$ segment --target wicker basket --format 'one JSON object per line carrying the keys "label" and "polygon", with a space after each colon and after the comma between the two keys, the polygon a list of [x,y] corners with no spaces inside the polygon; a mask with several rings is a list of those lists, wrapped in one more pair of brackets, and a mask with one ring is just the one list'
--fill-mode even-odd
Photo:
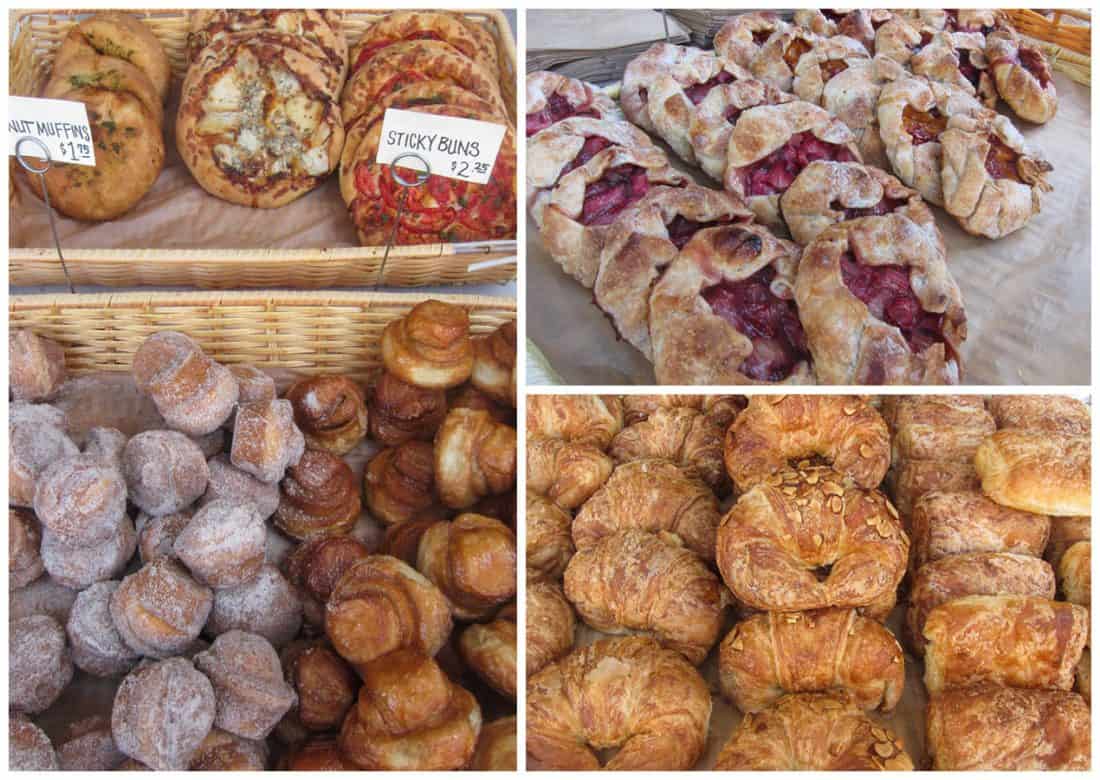
{"label": "wicker basket", "polygon": [[[378,279],[385,247],[352,247],[284,250],[276,249],[147,249],[127,251],[64,248],[70,274],[76,284],[115,286],[160,285],[191,285],[211,289],[254,287],[316,288],[376,284],[403,286],[504,281],[516,278],[517,246],[514,240],[395,247],[391,250],[382,279]],[[23,11],[11,11],[10,93],[20,95],[37,95],[48,79],[55,49],[73,24],[89,11]],[[180,10],[128,10],[146,23],[165,47],[176,82],[184,79],[189,12]],[[507,21],[501,11],[468,11],[465,15],[486,27],[496,42],[501,69],[501,91],[514,123],[515,119],[517,74],[515,44]],[[9,283],[15,285],[65,284],[65,279],[53,248],[10,248],[9,253]],[[351,45],[383,11],[345,10],[343,32]]]}
{"label": "wicker basket", "polygon": [[[8,303],[10,328],[29,328],[60,343],[65,349],[67,369],[76,374],[98,371],[129,371],[133,354],[144,339],[156,331],[171,329],[187,333],[217,360],[227,363],[249,363],[265,369],[282,368],[311,373],[343,373],[365,382],[381,368],[380,339],[384,327],[427,297],[415,294],[336,293],[144,293],[13,296]],[[515,301],[502,298],[456,295],[431,297],[464,307],[469,312],[473,333],[483,334],[516,317]]]}

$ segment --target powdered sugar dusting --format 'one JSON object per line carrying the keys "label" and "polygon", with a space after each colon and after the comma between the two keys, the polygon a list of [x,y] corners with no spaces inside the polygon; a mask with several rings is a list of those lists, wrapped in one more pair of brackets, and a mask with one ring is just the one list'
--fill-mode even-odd
{"label": "powdered sugar dusting", "polygon": [[97,676],[109,676],[127,672],[139,659],[139,655],[127,646],[115,627],[109,608],[110,599],[120,582],[109,581],[94,584],[79,594],[73,606],[66,629],[72,648],[73,662],[82,670]]}
{"label": "powdered sugar dusting", "polygon": [[301,625],[302,609],[300,601],[292,586],[274,566],[265,565],[254,580],[238,587],[220,590],[215,593],[214,604],[206,628],[208,633],[216,637],[230,630],[238,629],[263,636],[276,647],[281,647],[295,637]]}
{"label": "powdered sugar dusting", "polygon": [[65,631],[57,621],[47,615],[36,615],[12,622],[9,627],[9,702],[12,709],[31,714],[41,712],[52,704],[73,678],[73,666],[66,643]]}

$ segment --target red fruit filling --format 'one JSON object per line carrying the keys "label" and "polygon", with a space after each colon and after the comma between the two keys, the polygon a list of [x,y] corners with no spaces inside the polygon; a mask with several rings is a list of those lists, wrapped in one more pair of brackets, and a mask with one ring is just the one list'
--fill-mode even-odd
{"label": "red fruit filling", "polygon": [[756,45],[761,46],[768,40],[774,31],[772,30],[763,29],[759,30],[753,31],[752,36],[753,40]]}
{"label": "red fruit filling", "polygon": [[583,206],[579,221],[585,225],[605,225],[610,223],[629,205],[639,200],[646,194],[649,185],[646,170],[636,165],[624,164],[611,169],[599,180],[588,185],[585,191]]}
{"label": "red fruit filling", "polygon": [[697,232],[703,229],[717,226],[728,223],[728,220],[703,222],[690,220],[678,214],[666,226],[669,239],[678,249],[682,249]]}
{"label": "red fruit filling", "polygon": [[812,48],[811,44],[801,38],[794,38],[785,50],[783,54],[783,59],[789,67],[792,72],[794,72],[801,57]]}
{"label": "red fruit filling", "polygon": [[981,72],[970,60],[970,50],[958,50],[959,64],[959,69],[963,76],[976,88],[979,84]]}
{"label": "red fruit filling", "polygon": [[841,72],[848,68],[846,61],[842,59],[831,59],[821,63],[820,67],[824,81],[828,81]]}
{"label": "red fruit filling", "polygon": [[605,138],[598,136],[587,136],[581,150],[578,154],[562,171],[560,176],[563,176],[576,168],[585,164],[600,152],[609,147],[612,146],[612,142]]}
{"label": "red fruit filling", "polygon": [[1021,181],[1018,173],[1017,162],[1020,155],[1004,143],[995,134],[988,137],[990,146],[985,161],[985,167],[990,176],[996,179],[1008,179],[1016,181]]}
{"label": "red fruit filling", "polygon": [[930,142],[937,141],[946,128],[947,120],[934,106],[929,112],[922,112],[907,104],[903,110],[903,126],[913,139],[913,144],[918,146]]}
{"label": "red fruit filling", "polygon": [[732,125],[736,123],[738,118],[745,109],[739,108],[734,106],[730,106],[725,109],[724,115],[727,122]]}
{"label": "red fruit filling", "polygon": [[762,159],[741,170],[747,196],[758,196],[785,192],[797,175],[810,163],[817,160],[828,160],[844,162],[853,161],[854,157],[845,146],[821,141],[808,130],[794,135],[781,147]]}
{"label": "red fruit filling", "polygon": [[899,329],[914,353],[921,353],[930,346],[944,341],[942,330],[943,315],[924,311],[911,288],[909,269],[898,265],[879,266],[861,265],[850,253],[841,257],[842,279],[849,290],[860,300],[865,303],[873,316]]}
{"label": "red fruit filling", "polygon": [[1028,47],[1021,47],[1019,50],[1019,56],[1020,64],[1038,80],[1041,88],[1045,89],[1051,80],[1051,73],[1048,65],[1044,57],[1038,50]]}
{"label": "red fruit filling", "polygon": [[830,210],[843,211],[845,221],[870,216],[879,216],[893,212],[907,203],[907,199],[901,199],[885,196],[878,203],[870,207],[847,208],[838,202],[830,203]]}
{"label": "red fruit filling", "polygon": [[839,22],[845,18],[848,14],[848,12],[842,12],[831,9],[821,9],[821,12],[826,19],[835,22]]}
{"label": "red fruit filling", "polygon": [[684,90],[688,98],[695,105],[699,105],[714,87],[734,81],[734,76],[730,73],[724,70],[719,72],[716,76],[706,82],[689,87]]}
{"label": "red fruit filling", "polygon": [[[769,286],[775,275],[774,269],[768,265],[746,279],[735,282],[722,282],[703,291],[702,295],[714,313],[752,341],[753,350],[738,368],[741,373],[757,381],[779,382],[787,379],[797,364],[810,359],[803,331],[794,302],[781,299],[774,295]],[[748,234],[750,240],[755,240],[760,249],[760,237]]]}
{"label": "red fruit filling", "polygon": [[526,135],[529,137],[551,125],[566,118],[575,117],[587,117],[598,118],[600,114],[588,105],[574,106],[563,96],[557,93],[553,93],[548,97],[546,107],[540,111],[527,114],[526,121]]}

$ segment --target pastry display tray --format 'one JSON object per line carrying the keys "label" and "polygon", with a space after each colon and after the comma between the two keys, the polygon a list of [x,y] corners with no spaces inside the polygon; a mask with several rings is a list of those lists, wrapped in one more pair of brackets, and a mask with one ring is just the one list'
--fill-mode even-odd
{"label": "pastry display tray", "polygon": [[[57,216],[58,236],[74,284],[111,286],[184,285],[208,289],[282,287],[309,289],[373,285],[406,286],[508,281],[516,277],[518,244],[513,240],[393,247],[383,267],[385,247],[361,247],[346,211],[335,175],[314,191],[279,209],[256,209],[230,204],[209,195],[195,182],[174,148],[174,124],[179,90],[185,71],[189,12],[184,10],[126,10],[142,19],[163,44],[173,68],[173,91],[165,113],[166,163],[152,190],[124,217],[105,223],[88,223]],[[11,157],[9,203],[9,284],[19,286],[65,284],[65,278],[55,252],[46,213]],[[84,11],[20,10],[11,12],[10,93],[36,95],[48,78],[55,48]],[[496,42],[501,70],[501,92],[514,120],[517,72],[514,36],[502,11],[486,10],[464,12],[487,29]],[[384,10],[344,10],[343,32],[351,45]]]}
{"label": "pastry display tray", "polygon": [[[1091,125],[1091,90],[1056,71],[1054,78],[1059,98],[1058,114],[1043,127],[1013,120],[1028,142],[1041,150],[1055,168],[1049,179],[1054,189],[1045,195],[1041,211],[1021,231],[993,242],[967,234],[942,208],[931,207],[947,244],[949,268],[962,290],[968,321],[968,337],[963,346],[964,383],[979,385],[1086,385],[1090,383]],[[568,384],[642,385],[655,383],[652,365],[634,347],[619,339],[609,319],[593,304],[592,293],[563,272],[542,246],[536,225],[527,219],[527,336],[544,354],[556,373]],[[574,12],[575,36],[586,41],[600,35],[599,12]],[[672,164],[703,186],[720,187],[699,170],[685,165],[656,136],[653,140],[665,149]]]}

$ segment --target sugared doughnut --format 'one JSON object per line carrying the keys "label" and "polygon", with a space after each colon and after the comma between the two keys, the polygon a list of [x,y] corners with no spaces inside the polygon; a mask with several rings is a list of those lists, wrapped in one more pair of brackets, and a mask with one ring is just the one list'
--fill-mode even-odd
{"label": "sugared doughnut", "polygon": [[200,506],[218,499],[227,499],[237,503],[249,502],[253,504],[265,520],[273,514],[278,506],[280,493],[278,484],[262,482],[250,474],[233,466],[226,454],[220,454],[208,460],[209,477],[206,492],[200,499]]}
{"label": "sugared doughnut", "polygon": [[189,771],[262,771],[267,768],[268,750],[266,742],[246,739],[215,728],[207,736],[192,756]]}
{"label": "sugared doughnut", "polygon": [[68,727],[66,736],[57,749],[60,768],[64,771],[108,771],[116,769],[127,758],[118,748],[114,741],[109,718],[102,716],[92,716],[74,722]]}
{"label": "sugared doughnut", "polygon": [[297,635],[302,619],[302,609],[301,602],[293,587],[273,565],[265,565],[251,582],[231,588],[221,589],[215,592],[213,606],[206,627],[207,633],[215,637],[234,629],[257,634],[265,638],[278,649]]}
{"label": "sugared doughnut", "polygon": [[173,550],[176,555],[198,581],[213,588],[225,588],[245,584],[257,575],[265,560],[266,530],[264,520],[252,503],[238,504],[226,499],[209,502],[196,512],[192,519],[176,538]]}
{"label": "sugared doughnut", "polygon": [[41,527],[32,511],[11,507],[9,511],[9,588],[20,588],[28,585],[44,573],[45,569],[40,555],[41,537]]}
{"label": "sugared doughnut", "polygon": [[74,663],[78,668],[92,675],[103,677],[126,673],[140,660],[140,654],[131,649],[124,641],[115,626],[110,611],[110,600],[120,583],[116,581],[98,582],[78,594],[73,606],[66,628]]}
{"label": "sugared doughnut", "polygon": [[136,550],[136,532],[133,524],[126,516],[119,522],[117,533],[103,541],[90,543],[70,543],[48,531],[43,532],[41,551],[43,563],[50,576],[64,586],[79,590],[86,588],[93,583],[113,578],[121,574]]}
{"label": "sugared doughnut", "polygon": [[179,512],[157,517],[151,516],[144,512],[140,512],[135,522],[138,536],[137,549],[142,563],[147,563],[161,556],[177,557],[173,548],[177,536],[191,520],[192,514],[190,508]]}
{"label": "sugared doughnut", "polygon": [[116,428],[99,426],[90,429],[85,436],[83,455],[121,470],[122,466],[122,454],[128,440],[128,436]]}
{"label": "sugared doughnut", "polygon": [[18,401],[41,401],[50,398],[65,381],[66,375],[64,352],[60,344],[24,329],[12,331],[9,338],[9,385],[12,398]]}
{"label": "sugared doughnut", "polygon": [[125,516],[127,493],[126,483],[118,470],[89,458],[78,456],[59,460],[46,467],[39,476],[34,499],[34,510],[45,530],[68,544],[94,544],[118,535],[120,523]]}
{"label": "sugared doughnut", "polygon": [[43,731],[24,716],[13,714],[9,721],[9,769],[16,771],[43,771],[59,769],[58,757],[47,735]]}
{"label": "sugared doughnut", "polygon": [[175,431],[158,430],[141,433],[130,439],[123,452],[123,472],[129,491],[130,500],[147,513],[156,516],[174,513],[190,505],[206,491],[209,470],[201,448],[186,436]]}
{"label": "sugared doughnut", "polygon": [[276,482],[282,479],[288,467],[298,462],[305,449],[304,436],[294,423],[292,405],[283,398],[270,401],[260,401],[240,405],[237,412],[230,457],[232,464],[266,483]]}
{"label": "sugared doughnut", "polygon": [[179,562],[167,557],[160,557],[146,564],[135,573],[125,577],[110,599],[110,611],[116,627],[126,644],[143,655],[159,658],[171,656],[185,651],[199,635],[210,614],[213,598],[212,590],[194,580]]}
{"label": "sugared doughnut", "polygon": [[65,430],[65,414],[49,405],[37,405],[17,402],[9,406],[9,504],[22,507],[32,507],[37,481],[43,471],[50,465],[58,461],[78,455],[80,451]]}
{"label": "sugared doughnut", "polygon": [[78,592],[62,585],[47,575],[39,578],[25,587],[9,591],[9,621],[38,614],[47,614],[63,625],[67,622],[73,604]]}
{"label": "sugared doughnut", "polygon": [[57,699],[72,679],[74,671],[64,629],[57,621],[46,615],[36,615],[13,621],[9,624],[9,708],[28,714],[34,714],[44,711]]}

